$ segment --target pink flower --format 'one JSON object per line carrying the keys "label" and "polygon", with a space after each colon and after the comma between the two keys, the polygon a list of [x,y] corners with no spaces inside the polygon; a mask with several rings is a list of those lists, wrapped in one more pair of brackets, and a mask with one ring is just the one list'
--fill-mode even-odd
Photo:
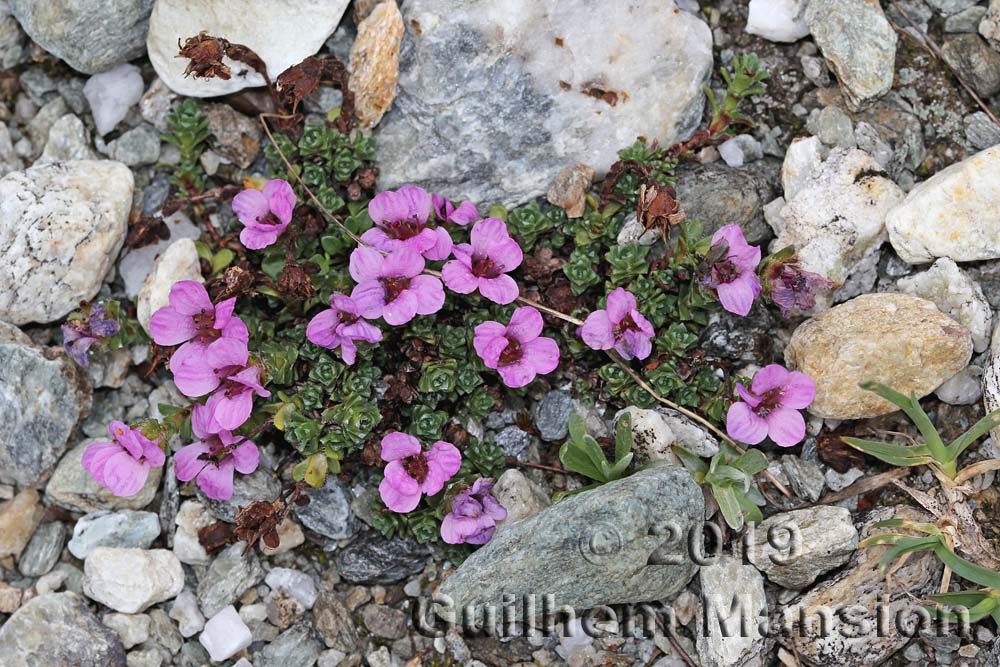
{"label": "pink flower", "polygon": [[292,215],[296,202],[296,197],[288,182],[280,179],[266,181],[262,190],[248,189],[241,192],[234,197],[232,207],[240,222],[245,226],[240,235],[240,240],[247,249],[260,249],[274,244],[291,222]]}
{"label": "pink flower", "polygon": [[146,438],[138,429],[133,429],[119,420],[113,420],[109,426],[109,433],[113,441],[104,441],[96,442],[87,447],[82,458],[82,464],[98,484],[110,490],[115,496],[124,497],[132,496],[139,492],[146,482],[151,467],[160,467],[164,465],[165,455],[158,445]]}
{"label": "pink flower", "polygon": [[412,511],[418,504],[422,494],[430,496],[439,492],[445,484],[461,467],[461,454],[453,444],[443,441],[437,441],[426,452],[415,437],[401,432],[392,432],[383,437],[381,444],[381,458],[388,462],[384,471],[384,478],[379,487],[380,496],[387,507],[395,512],[404,513]]}
{"label": "pink flower", "polygon": [[349,268],[351,276],[358,282],[351,294],[360,316],[366,319],[374,319],[380,316],[389,324],[395,326],[407,323],[417,314],[426,315],[435,313],[443,306],[445,295],[439,278],[422,274],[425,264],[424,259],[416,251],[404,248],[391,252],[386,256],[371,248],[358,247],[351,254]]}
{"label": "pink flower", "polygon": [[463,543],[481,545],[487,543],[491,538],[495,530],[497,522],[506,519],[508,513],[490,493],[494,482],[487,478],[479,478],[472,486],[456,494],[451,501],[451,510],[444,518],[441,527],[441,538],[448,544]]}
{"label": "pink flower", "polygon": [[232,497],[234,470],[244,474],[255,472],[259,464],[259,451],[255,443],[227,430],[213,431],[213,416],[211,410],[205,406],[197,405],[192,413],[192,431],[199,440],[180,449],[174,456],[176,477],[181,481],[186,482],[196,478],[198,487],[210,498],[217,500],[227,500]]}
{"label": "pink flower", "polygon": [[224,340],[241,342],[245,346],[249,339],[248,329],[243,321],[233,315],[236,297],[213,304],[204,286],[196,281],[179,281],[172,286],[169,296],[169,305],[159,309],[151,316],[149,330],[154,342],[164,347],[185,343],[175,354],[203,356],[210,347]]}
{"label": "pink flower", "polygon": [[478,211],[475,205],[470,201],[463,201],[457,208],[451,201],[444,197],[437,194],[432,195],[433,208],[439,221],[448,221],[463,226],[472,223],[478,219]]}
{"label": "pink flower", "polygon": [[813,401],[815,394],[815,383],[808,375],[797,371],[790,372],[779,364],[773,364],[760,369],[755,375],[749,390],[743,385],[737,382],[736,389],[742,399],[732,404],[727,413],[727,433],[736,440],[749,444],[758,444],[769,436],[778,446],[791,447],[802,441],[805,435],[805,421],[799,410],[805,408]]}
{"label": "pink flower", "polygon": [[439,227],[426,227],[431,209],[431,197],[424,189],[408,184],[395,191],[386,191],[378,194],[368,203],[369,216],[377,226],[362,234],[362,241],[378,249],[389,252],[402,248],[410,249],[430,260],[443,260],[451,253],[452,240],[446,229]]}
{"label": "pink flower", "polygon": [[221,429],[233,430],[241,425],[248,419],[252,409],[253,396],[270,397],[270,392],[261,385],[262,369],[256,365],[248,365],[249,353],[245,344],[233,339],[224,339],[208,349],[204,355],[185,353],[182,347],[171,357],[170,366],[176,386],[185,396],[196,397],[215,391],[206,404]]}
{"label": "pink flower", "polygon": [[311,319],[307,327],[306,336],[314,344],[330,349],[341,348],[341,354],[345,364],[352,365],[356,358],[356,347],[354,341],[359,340],[375,343],[382,341],[382,333],[378,327],[361,319],[358,306],[352,298],[344,295],[332,294],[330,298],[331,308],[320,312]]}
{"label": "pink flower", "polygon": [[471,233],[471,244],[457,244],[453,250],[455,258],[442,267],[442,278],[449,289],[462,294],[468,294],[478,290],[482,296],[498,304],[508,304],[514,301],[519,293],[517,284],[507,273],[518,267],[524,258],[517,241],[510,237],[505,222],[495,218],[487,218],[476,222]]}
{"label": "pink flower", "polygon": [[622,288],[617,288],[608,295],[606,309],[592,312],[586,319],[579,331],[580,336],[589,347],[596,350],[608,350],[614,348],[626,361],[633,358],[644,359],[651,353],[651,340],[654,334],[653,326],[638,310],[635,296]]}
{"label": "pink flower", "polygon": [[761,248],[747,244],[742,230],[738,225],[732,224],[720,228],[712,237],[712,249],[709,254],[721,253],[722,258],[714,262],[703,282],[707,286],[716,290],[719,299],[724,309],[737,315],[744,316],[748,314],[755,299],[761,291],[761,283],[755,272],[761,258]]}
{"label": "pink flower", "polygon": [[514,388],[525,386],[534,380],[537,374],[548,374],[558,366],[559,352],[557,343],[551,338],[539,337],[543,327],[542,315],[535,308],[526,306],[515,309],[507,327],[495,321],[485,321],[474,329],[474,348],[487,367],[497,370],[506,386]]}

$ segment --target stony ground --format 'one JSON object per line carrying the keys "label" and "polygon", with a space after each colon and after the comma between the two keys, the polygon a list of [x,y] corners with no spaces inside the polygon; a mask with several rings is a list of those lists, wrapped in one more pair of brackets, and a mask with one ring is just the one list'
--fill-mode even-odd
{"label": "stony ground", "polygon": [[[680,138],[703,122],[701,84],[737,53],[755,52],[772,77],[746,111],[754,127],[678,168],[677,191],[687,216],[712,225],[739,224],[752,244],[795,245],[805,265],[837,284],[808,326],[756,309],[749,318],[717,317],[707,329],[700,348],[739,369],[786,359],[813,374],[821,388],[802,447],[766,449],[772,474],[792,495],[766,486],[768,522],[749,537],[764,553],[729,543],[721,560],[699,571],[636,578],[630,560],[577,571],[548,537],[587,526],[589,516],[549,513],[534,535],[518,533],[514,521],[548,508],[553,492],[579,486],[579,480],[530,465],[553,466],[571,413],[582,412],[592,433],[607,437],[618,409],[577,401],[571,383],[546,387],[468,427],[520,462],[499,480],[496,492],[513,515],[502,544],[554,555],[530,572],[623,601],[683,578],[674,599],[677,635],[497,638],[451,632],[437,638],[417,630],[414,612],[456,568],[412,540],[384,539],[369,525],[372,488],[363,477],[332,478],[280,526],[280,546],[260,549],[199,539],[200,529],[233,520],[240,505],[277,497],[289,476],[280,452],[266,447],[259,471],[238,480],[232,501],[214,501],[158,469],[137,496],[117,499],[94,483],[80,465],[83,450],[113,419],[138,420],[183,400],[169,382],[143,373],[148,346],[101,353],[84,372],[55,343],[60,321],[82,301],[108,296],[137,301],[140,321],[161,304],[172,281],[201,269],[193,241],[205,231],[183,214],[167,215],[166,235],[138,248],[125,240],[143,216],[160,217],[182,155],[163,139],[168,112],[187,95],[197,95],[211,135],[199,165],[231,183],[266,171],[253,72],[200,84],[184,78],[175,42],[211,24],[231,39],[252,44],[276,72],[322,49],[346,60],[373,2],[276,0],[258,14],[235,2],[205,2],[225,9],[218,15],[185,12],[178,1],[62,0],[51,13],[30,0],[0,0],[0,427],[0,663],[13,667],[194,667],[210,664],[261,667],[433,665],[862,665],[999,665],[1000,640],[990,619],[961,634],[836,639],[703,636],[704,600],[736,591],[757,617],[777,619],[786,607],[885,602],[902,609],[940,584],[940,565],[926,555],[906,561],[888,585],[858,542],[879,518],[926,517],[906,493],[889,484],[838,493],[890,469],[841,445],[840,436],[913,430],[856,386],[867,364],[879,368],[884,381],[918,393],[945,436],[955,437],[984,414],[999,404],[990,348],[994,310],[1000,307],[1000,127],[959,83],[961,77],[990,110],[1000,108],[1000,3],[957,0],[740,0],[609,3],[563,0],[562,12],[545,15],[551,0],[514,9],[497,0],[486,13],[456,0],[406,0],[398,98],[376,131],[383,188],[415,181],[485,202],[520,203],[542,195],[565,164],[579,160],[603,172],[638,134]],[[642,473],[668,493],[645,499],[640,477],[633,497],[598,489],[592,500],[623,531],[645,528],[644,510],[677,513],[702,500],[694,484]],[[643,457],[667,459],[675,441],[710,455],[719,443],[676,413],[633,409],[634,429]],[[766,530],[791,516],[802,529],[807,553],[790,567],[766,559]],[[990,546],[1000,539],[994,473],[977,476],[970,509]],[[482,587],[483,576],[529,576],[484,558],[449,583],[452,592]],[[608,71],[596,72],[610,54],[588,31],[630,35],[631,45]],[[341,93],[325,85],[305,100],[305,111],[317,119],[341,104]],[[486,62],[474,57],[494,47],[499,22],[520,46],[516,57]],[[991,437],[969,452],[968,461],[1000,458]],[[591,105],[611,88],[624,102],[590,115]],[[915,472],[907,482],[920,492],[935,486],[931,472]],[[378,124],[384,99],[366,107]],[[550,34],[563,35],[570,48],[551,46]]]}

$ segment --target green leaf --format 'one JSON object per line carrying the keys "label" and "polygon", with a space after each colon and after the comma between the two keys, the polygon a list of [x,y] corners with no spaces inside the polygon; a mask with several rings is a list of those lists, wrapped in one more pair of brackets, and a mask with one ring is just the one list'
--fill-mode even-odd
{"label": "green leaf", "polygon": [[935,552],[941,561],[960,577],[972,582],[989,588],[1000,589],[1000,573],[994,571],[970,562],[962,558],[947,548],[940,537],[936,539]]}
{"label": "green leaf", "polygon": [[320,488],[325,484],[328,470],[328,461],[325,453],[317,453],[306,459],[306,467],[303,476],[305,482],[314,488]]}
{"label": "green leaf", "polygon": [[768,468],[768,461],[766,457],[760,450],[753,449],[749,449],[744,453],[730,463],[730,465],[741,470],[751,476],[761,472]]}
{"label": "green leaf", "polygon": [[689,470],[699,483],[703,480],[698,479],[699,475],[703,478],[709,469],[709,466],[702,458],[695,454],[678,445],[674,445],[673,450],[685,467]]}
{"label": "green leaf", "polygon": [[559,452],[559,457],[564,467],[592,479],[602,482],[609,481],[604,469],[609,465],[597,442],[586,435],[582,440],[570,440],[563,444]]}
{"label": "green leaf", "polygon": [[873,382],[866,382],[859,385],[864,389],[871,391],[898,406],[908,415],[920,432],[933,455],[938,459],[938,454],[943,453],[945,448],[943,441],[924,410],[916,399],[915,394],[908,397],[882,384]]}
{"label": "green leaf", "polygon": [[995,427],[1000,425],[1000,409],[992,412],[981,419],[968,430],[953,441],[948,447],[949,452],[953,461],[979,438]]}
{"label": "green leaf", "polygon": [[211,260],[212,268],[212,273],[218,273],[227,267],[228,267],[235,257],[235,253],[231,250],[227,248],[223,248],[213,256]]}
{"label": "green leaf", "polygon": [[928,449],[925,445],[907,446],[898,445],[843,436],[842,440],[847,444],[861,451],[892,465],[906,467],[930,464],[933,459],[929,456]]}
{"label": "green leaf", "polygon": [[712,490],[721,512],[727,524],[734,530],[741,530],[744,524],[744,516],[737,495],[737,491],[730,486],[719,486],[713,485]]}
{"label": "green leaf", "polygon": [[582,416],[577,413],[573,413],[570,417],[568,423],[568,431],[570,439],[580,441],[587,435],[585,426],[585,422]]}
{"label": "green leaf", "polygon": [[612,481],[623,477],[628,469],[634,457],[634,453],[629,452],[615,462],[609,471],[608,478]]}
{"label": "green leaf", "polygon": [[631,453],[633,448],[633,439],[631,415],[625,412],[619,420],[615,428],[615,461],[620,461],[627,455]]}

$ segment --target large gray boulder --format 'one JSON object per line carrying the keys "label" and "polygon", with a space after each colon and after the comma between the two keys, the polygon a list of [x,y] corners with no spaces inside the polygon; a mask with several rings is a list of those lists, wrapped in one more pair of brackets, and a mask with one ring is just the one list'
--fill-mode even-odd
{"label": "large gray boulder", "polygon": [[660,600],[682,590],[698,568],[691,555],[700,552],[705,508],[702,491],[685,469],[672,465],[660,465],[568,498],[495,534],[490,542],[467,559],[441,587],[435,599],[438,614],[448,622],[468,623],[462,616],[469,604],[477,619],[491,606],[498,611],[515,599],[516,614],[521,617],[526,601],[534,600],[536,614],[541,613],[545,596],[552,595],[548,609],[556,610],[565,605],[578,609],[604,605]]}
{"label": "large gray boulder", "polygon": [[378,145],[382,187],[391,189],[412,181],[451,197],[512,205],[545,193],[554,178],[566,165],[581,162],[602,173],[617,159],[616,152],[642,136],[666,146],[690,134],[701,121],[704,99],[701,89],[712,68],[712,36],[707,24],[692,14],[679,10],[672,0],[634,0],[624,3],[595,0],[537,0],[533,2],[507,2],[499,0],[409,0],[401,6],[407,31],[403,39],[397,99],[380,124]]}

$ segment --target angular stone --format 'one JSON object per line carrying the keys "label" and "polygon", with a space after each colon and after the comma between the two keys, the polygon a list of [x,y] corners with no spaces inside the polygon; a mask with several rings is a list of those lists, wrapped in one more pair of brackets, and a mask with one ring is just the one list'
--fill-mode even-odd
{"label": "angular stone", "polygon": [[79,559],[84,560],[98,547],[130,548],[148,549],[161,532],[158,516],[151,512],[128,510],[121,510],[116,512],[95,512],[82,517],[74,527],[73,536],[68,545],[69,551]]}
{"label": "angular stone", "polygon": [[554,390],[549,392],[535,405],[534,414],[535,425],[542,439],[549,442],[556,442],[564,440],[568,434],[568,422],[574,411],[574,402],[570,394],[563,391]]}
{"label": "angular stone", "polygon": [[[875,546],[856,550],[848,566],[813,588],[797,601],[783,610],[783,617],[795,621],[791,631],[780,633],[778,639],[798,656],[801,662],[814,667],[864,667],[881,664],[910,641],[916,629],[897,626],[896,618],[907,624],[927,616],[921,610],[921,600],[934,591],[941,578],[942,564],[931,552],[912,553],[902,564],[895,562],[891,577],[886,577],[877,564],[889,547]],[[860,531],[861,540],[888,530],[873,528],[875,522],[894,518],[915,521],[931,521],[929,516],[909,507],[898,506],[877,509],[866,516]],[[821,617],[826,617],[826,630],[820,630]],[[877,614],[889,622],[877,623]],[[836,610],[851,609],[849,616]],[[807,620],[804,629],[799,619]]]}
{"label": "angular stone", "polygon": [[586,210],[586,196],[591,185],[595,174],[594,170],[581,162],[563,167],[546,193],[546,197],[550,204],[563,208],[568,218],[580,218]]}
{"label": "angular stone", "polygon": [[689,546],[700,546],[704,504],[701,490],[682,466],[662,465],[640,471],[628,477],[573,496],[494,535],[489,543],[472,554],[439,588],[441,618],[463,621],[467,605],[473,605],[471,612],[478,619],[490,605],[501,610],[503,595],[513,595],[518,602],[516,614],[522,614],[520,601],[534,595],[539,614],[543,595],[552,594],[556,608],[566,605],[579,609],[608,604],[633,603],[667,598],[683,588],[696,570]]}
{"label": "angular stone", "polygon": [[150,617],[145,614],[132,614],[110,613],[103,617],[102,622],[117,633],[123,644],[124,648],[129,649],[149,639],[150,625]]}
{"label": "angular stone", "polygon": [[895,67],[896,34],[887,20],[879,3],[868,0],[810,0],[805,11],[805,22],[830,68],[839,80],[848,105],[855,111],[888,92],[892,86]]}
{"label": "angular stone", "polygon": [[378,129],[380,187],[393,188],[414,181],[452,198],[512,205],[542,194],[564,166],[581,161],[603,174],[617,158],[616,152],[642,135],[665,146],[689,135],[701,121],[703,102],[701,87],[712,70],[711,31],[698,17],[662,0],[640,0],[624,5],[586,0],[545,0],[529,3],[507,3],[490,0],[408,0],[402,7],[407,32],[402,45],[398,98]]}
{"label": "angular stone", "polygon": [[[700,569],[703,605],[699,607],[699,619],[696,646],[702,667],[729,667],[753,664],[764,654],[765,643],[760,631],[760,623],[767,618],[767,600],[764,593],[763,579],[754,567],[744,564],[735,557],[724,555]],[[741,626],[745,619],[750,622]]]}
{"label": "angular stone", "polygon": [[803,15],[806,4],[805,0],[750,0],[748,8],[748,16],[746,29],[748,33],[758,35],[768,40],[778,42],[795,42],[809,34],[809,29],[804,20]]}
{"label": "angular stone", "polygon": [[946,39],[941,49],[942,58],[971,88],[983,98],[990,97],[1000,90],[1000,53],[990,47],[983,38],[975,34],[964,34]]}
{"label": "angular stone", "polygon": [[209,498],[198,488],[198,498],[208,509],[210,513],[218,519],[230,523],[234,523],[237,510],[242,506],[246,506],[255,501],[273,501],[278,497],[281,491],[281,485],[274,473],[263,465],[250,475],[236,475],[234,480],[233,495],[229,500],[215,500]]}
{"label": "angular stone", "polygon": [[19,557],[29,542],[40,522],[44,512],[39,500],[39,494],[33,489],[29,488],[22,491],[11,499],[0,504],[0,558],[11,556]]}
{"label": "angular stone", "polygon": [[987,12],[982,18],[978,27],[978,32],[990,42],[991,46],[996,49],[1000,49],[1000,0],[990,0]]}
{"label": "angular stone", "polygon": [[49,130],[48,137],[42,155],[34,164],[42,164],[54,162],[73,160],[94,160],[99,158],[90,146],[90,138],[89,133],[81,120],[75,114],[65,114],[56,121]]}
{"label": "angular stone", "polygon": [[264,572],[256,555],[253,551],[244,556],[243,551],[246,545],[242,542],[237,542],[219,553],[199,582],[197,593],[199,603],[204,614],[209,617],[215,616],[219,612],[239,599],[245,592],[263,579]]}
{"label": "angular stone", "polygon": [[372,584],[388,584],[397,582],[422,571],[430,555],[430,549],[411,539],[386,539],[371,532],[358,537],[348,546],[339,552],[337,559],[338,570],[344,579],[353,583]]}
{"label": "angular stone", "polygon": [[313,629],[307,623],[300,623],[285,631],[261,650],[254,654],[254,667],[313,667],[322,649],[322,645]]}
{"label": "angular stone", "polygon": [[395,1],[380,2],[358,26],[358,34],[351,48],[349,61],[350,77],[348,85],[355,96],[355,110],[362,127],[372,128],[377,125],[395,98],[399,71],[399,58],[404,29],[402,16]]}
{"label": "angular stone", "polygon": [[989,345],[992,330],[993,314],[991,307],[978,283],[951,260],[947,258],[940,258],[926,271],[899,280],[896,285],[901,292],[918,296],[933,302],[942,311],[970,330],[975,352],[983,352]]}
{"label": "angular stone", "polygon": [[[802,268],[822,275],[834,283],[834,289],[844,284],[855,270],[879,248],[885,238],[885,218],[890,209],[903,198],[903,193],[886,175],[875,161],[864,152],[856,149],[835,149],[819,167],[812,170],[799,181],[794,192],[777,214],[768,218],[777,236],[771,247],[772,252],[794,245]],[[829,307],[833,293],[817,294],[817,309]]]}
{"label": "angular stone", "polygon": [[842,565],[852,556],[858,545],[858,533],[852,522],[850,511],[844,507],[820,506],[773,515],[757,526],[747,552],[750,561],[767,576],[770,581],[788,589],[803,589],[827,572]]}
{"label": "angular stone", "polygon": [[939,311],[932,302],[914,296],[882,293],[859,296],[805,322],[796,329],[785,350],[785,359],[790,368],[807,373],[816,381],[816,398],[808,409],[811,414],[830,419],[858,419],[887,414],[899,409],[891,403],[860,387],[859,383],[871,381],[882,383],[905,395],[915,393],[918,398],[925,396],[968,364],[973,350],[971,335],[967,329]]}
{"label": "angular stone", "polygon": [[331,475],[324,486],[318,489],[307,488],[306,495],[311,499],[307,505],[295,507],[295,511],[303,527],[329,540],[338,540],[348,538],[355,532],[357,524],[350,507],[351,497],[344,484]]}
{"label": "angular stone", "polygon": [[89,384],[83,372],[65,352],[58,348],[43,348],[33,345],[30,339],[13,326],[0,322],[0,367],[5,371],[0,377],[0,482],[22,486],[38,486],[47,478],[65,450],[69,438],[82,418],[91,410],[92,396]]}
{"label": "angular stone", "polygon": [[198,535],[200,530],[216,522],[215,518],[207,510],[204,505],[195,500],[185,500],[180,507],[175,520],[177,527],[174,537],[173,551],[182,563],[193,565],[207,565],[211,563],[212,558],[201,544]]}
{"label": "angular stone", "polygon": [[320,593],[313,611],[314,625],[328,648],[335,649],[348,653],[352,653],[357,650],[359,640],[356,627],[349,611],[332,591],[325,591]]}
{"label": "angular stone", "polygon": [[199,640],[208,652],[213,662],[222,662],[249,646],[253,639],[250,631],[240,617],[233,606],[229,605],[222,609],[207,622]]}
{"label": "angular stone", "polygon": [[177,57],[179,39],[182,43],[202,32],[250,47],[265,63],[271,80],[293,65],[316,53],[336,28],[350,0],[273,0],[267,3],[266,11],[248,11],[244,0],[201,0],[195,3],[184,0],[158,0],[150,18],[147,44],[149,59],[161,80],[176,93],[193,97],[213,97],[235,92],[244,88],[264,85],[264,79],[247,65],[224,58],[223,62],[231,68],[230,79],[184,77],[189,60]]}
{"label": "angular stone", "polygon": [[199,255],[193,239],[183,238],[171,243],[164,253],[158,257],[144,283],[137,300],[136,316],[143,329],[149,334],[149,321],[153,313],[162,307],[169,305],[169,296],[171,288],[176,282],[189,280],[200,283],[204,282],[201,272]]}
{"label": "angular stone", "polygon": [[199,608],[196,596],[190,590],[185,590],[177,596],[170,607],[169,617],[177,622],[179,633],[185,638],[190,637],[199,632],[204,628],[206,621]]}
{"label": "angular stone", "polygon": [[144,123],[125,132],[109,145],[110,157],[132,167],[156,164],[160,156],[161,148],[160,133],[152,126]]}
{"label": "angular stone", "polygon": [[144,85],[140,69],[132,64],[123,64],[90,77],[84,87],[83,91],[92,112],[97,132],[101,137],[111,132],[127,115],[130,109],[139,102],[143,94]]}
{"label": "angular stone", "polygon": [[6,667],[79,667],[83,666],[126,667],[125,649],[116,634],[100,622],[91,611],[83,598],[71,592],[42,595],[34,598],[23,606],[0,627],[0,663]]}
{"label": "angular stone", "polygon": [[162,474],[162,468],[151,468],[146,483],[136,495],[129,497],[118,497],[105,488],[100,486],[82,466],[82,457],[87,447],[100,439],[84,441],[69,451],[60,461],[46,487],[46,497],[48,502],[72,511],[87,513],[101,510],[142,509],[151,503],[156,493]]}
{"label": "angular stone", "polygon": [[50,572],[60,558],[66,537],[66,526],[62,522],[54,521],[39,525],[27,546],[18,559],[18,568],[22,575],[32,577],[40,577]]}
{"label": "angular stone", "polygon": [[726,224],[738,224],[750,244],[759,244],[769,239],[772,233],[763,216],[763,205],[774,198],[776,191],[775,174],[778,164],[776,160],[768,159],[754,164],[752,168],[735,169],[718,162],[701,165],[683,165],[678,168],[676,187],[679,199],[688,218],[702,222],[704,235],[710,236]]}
{"label": "angular stone", "polygon": [[1000,184],[992,175],[1000,171],[1000,144],[982,151],[937,173],[911,190],[903,202],[894,207],[885,218],[891,244],[901,259],[912,264],[929,262],[939,257],[948,257],[957,262],[1000,258]]}
{"label": "angular stone", "polygon": [[505,509],[508,515],[498,526],[498,530],[503,530],[517,522],[538,513],[551,505],[551,500],[546,492],[516,468],[509,468],[498,478],[492,490],[492,494]]}
{"label": "angular stone", "polygon": [[82,160],[42,165],[0,178],[0,286],[0,318],[14,324],[50,322],[61,318],[96,295],[123,243],[132,200],[133,176],[127,167],[118,162]]}
{"label": "angular stone", "polygon": [[183,590],[184,576],[182,566],[172,552],[160,549],[151,550],[99,547],[90,553],[85,562],[83,587],[84,595],[119,612],[133,614],[143,611],[153,605],[173,598]]}
{"label": "angular stone", "polygon": [[91,74],[104,71],[115,65],[137,58],[144,53],[148,18],[155,0],[137,0],[125,2],[118,0],[47,0],[43,3],[32,0],[9,0],[11,11],[24,29],[36,43],[80,72]]}
{"label": "angular stone", "polygon": [[218,155],[235,164],[242,169],[248,168],[259,153],[261,133],[260,126],[256,120],[238,112],[226,104],[208,104],[201,107],[208,121],[211,134],[210,145]]}
{"label": "angular stone", "polygon": [[630,406],[616,415],[616,423],[627,413],[630,417],[633,442],[633,449],[637,462],[644,463],[652,461],[669,461],[673,463],[681,463],[672,450],[676,439],[672,431],[658,411]]}

